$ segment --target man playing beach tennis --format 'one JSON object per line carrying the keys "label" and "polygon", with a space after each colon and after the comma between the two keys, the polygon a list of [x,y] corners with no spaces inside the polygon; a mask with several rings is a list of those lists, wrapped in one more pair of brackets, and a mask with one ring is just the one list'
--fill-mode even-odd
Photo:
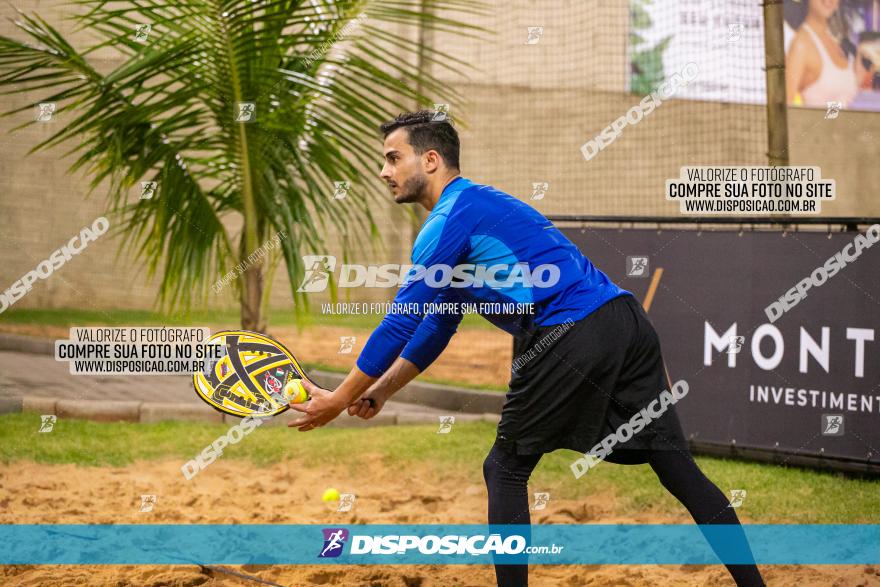
{"label": "man playing beach tennis", "polygon": [[[527,481],[543,454],[562,448],[587,453],[650,405],[653,418],[626,441],[617,443],[603,459],[618,464],[650,464],[663,486],[685,506],[697,524],[740,524],[723,493],[703,475],[691,456],[668,391],[658,336],[635,297],[610,281],[551,222],[527,204],[492,187],[475,183],[459,175],[459,137],[449,119],[437,120],[433,111],[406,113],[382,125],[385,163],[380,176],[386,181],[397,203],[419,203],[430,212],[416,239],[412,254],[413,268],[395,298],[395,304],[371,336],[351,372],[333,393],[306,382],[312,401],[290,406],[305,416],[291,425],[305,431],[324,425],[345,410],[362,418],[373,418],[392,395],[429,366],[445,348],[461,320],[462,312],[444,311],[472,303],[486,319],[514,336],[514,366],[495,442],[483,465],[488,492],[488,523],[493,524],[530,524]],[[528,565],[495,565],[499,586],[528,585]],[[756,565],[726,565],[738,585],[763,585]],[[743,532],[736,535],[748,553]],[[660,397],[666,411],[654,409]]]}

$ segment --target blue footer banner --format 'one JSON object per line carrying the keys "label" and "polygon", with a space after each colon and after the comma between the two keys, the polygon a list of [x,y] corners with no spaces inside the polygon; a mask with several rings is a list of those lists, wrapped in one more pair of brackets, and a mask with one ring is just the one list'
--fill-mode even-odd
{"label": "blue footer banner", "polygon": [[880,525],[504,525],[59,525],[14,525],[0,525],[0,564],[432,564],[720,564],[880,564]]}

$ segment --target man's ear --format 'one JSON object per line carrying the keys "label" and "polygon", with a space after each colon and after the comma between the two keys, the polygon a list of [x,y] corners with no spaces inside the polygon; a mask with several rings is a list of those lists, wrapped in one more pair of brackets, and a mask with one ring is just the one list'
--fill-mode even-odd
{"label": "man's ear", "polygon": [[428,150],[423,155],[423,168],[426,173],[434,173],[439,169],[441,162],[441,158],[439,154],[436,150]]}

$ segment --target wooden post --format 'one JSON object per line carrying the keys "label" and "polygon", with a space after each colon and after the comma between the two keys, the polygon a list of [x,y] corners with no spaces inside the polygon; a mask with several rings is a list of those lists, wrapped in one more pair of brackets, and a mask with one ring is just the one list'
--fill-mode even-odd
{"label": "wooden post", "polygon": [[768,142],[768,158],[770,166],[787,166],[789,162],[786,91],[785,74],[785,54],[783,28],[783,0],[764,0],[763,5],[765,52],[766,91]]}

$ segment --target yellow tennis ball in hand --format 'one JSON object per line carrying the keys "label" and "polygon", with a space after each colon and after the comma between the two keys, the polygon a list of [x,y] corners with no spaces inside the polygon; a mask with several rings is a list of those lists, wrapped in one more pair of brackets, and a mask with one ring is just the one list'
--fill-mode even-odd
{"label": "yellow tennis ball in hand", "polygon": [[329,501],[335,501],[339,499],[340,495],[338,491],[334,488],[329,488],[324,491],[322,496],[322,500],[326,502]]}
{"label": "yellow tennis ball in hand", "polygon": [[292,379],[286,383],[283,389],[284,397],[291,403],[302,403],[308,400],[308,394],[303,385],[301,379]]}

